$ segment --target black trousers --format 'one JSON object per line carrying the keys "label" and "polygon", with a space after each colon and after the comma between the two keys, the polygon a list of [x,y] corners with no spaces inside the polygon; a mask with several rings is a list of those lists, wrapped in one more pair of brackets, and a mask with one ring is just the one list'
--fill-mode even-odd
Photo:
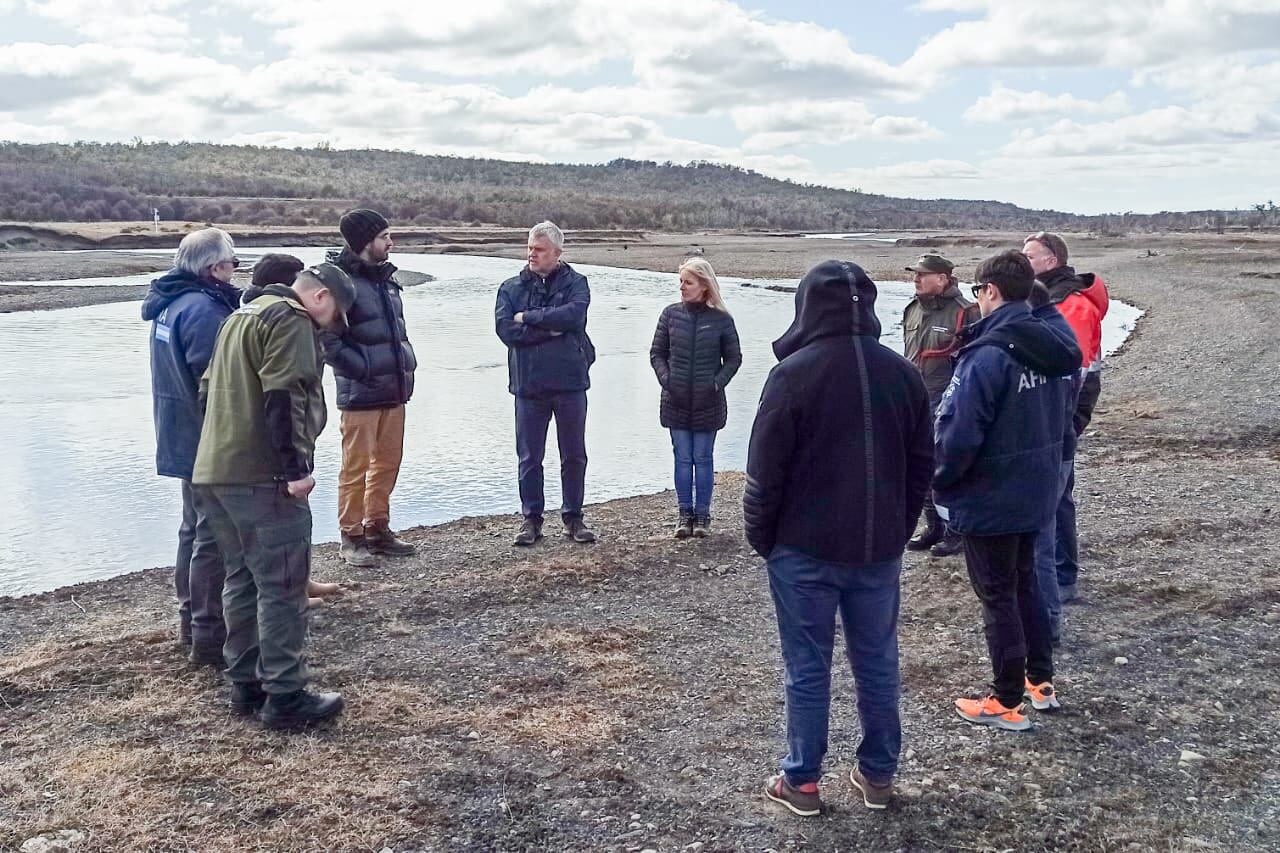
{"label": "black trousers", "polygon": [[1004,707],[1015,707],[1022,702],[1025,677],[1037,684],[1053,679],[1052,642],[1047,612],[1043,606],[1034,564],[1035,532],[990,536],[963,535],[967,569],[974,589],[982,604],[985,633],[994,676],[991,690]]}

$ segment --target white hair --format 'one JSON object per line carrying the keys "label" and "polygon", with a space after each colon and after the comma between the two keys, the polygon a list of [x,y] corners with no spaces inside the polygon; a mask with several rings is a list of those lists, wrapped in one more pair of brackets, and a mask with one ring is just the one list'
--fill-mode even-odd
{"label": "white hair", "polygon": [[560,228],[554,223],[548,220],[537,224],[530,229],[528,237],[529,241],[532,242],[540,237],[545,239],[549,242],[557,249],[562,249],[564,242],[564,235]]}
{"label": "white hair", "polygon": [[206,228],[189,233],[182,239],[175,255],[174,268],[199,277],[205,275],[209,268],[221,262],[235,259],[235,248],[231,236],[223,230],[216,228]]}

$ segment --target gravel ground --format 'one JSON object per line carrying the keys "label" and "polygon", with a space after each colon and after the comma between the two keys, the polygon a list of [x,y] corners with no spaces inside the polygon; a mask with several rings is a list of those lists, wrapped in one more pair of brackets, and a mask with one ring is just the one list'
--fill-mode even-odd
{"label": "gravel ground", "polygon": [[[1082,599],[1068,607],[1057,682],[1065,707],[1023,735],[975,729],[953,716],[951,698],[981,687],[988,676],[978,606],[959,561],[907,556],[903,592],[904,755],[896,802],[885,814],[865,811],[845,779],[858,738],[851,677],[836,667],[826,816],[806,822],[764,801],[758,789],[783,750],[781,673],[772,609],[762,568],[740,538],[741,475],[720,475],[715,536],[701,543],[671,541],[671,493],[612,501],[588,513],[603,541],[587,548],[554,536],[528,552],[510,548],[516,517],[466,519],[409,533],[420,555],[360,573],[339,566],[333,545],[316,548],[316,576],[349,583],[350,592],[313,618],[311,648],[317,687],[344,691],[350,710],[336,727],[303,738],[268,734],[221,711],[227,693],[212,674],[188,669],[172,642],[170,590],[162,569],[0,603],[0,849],[61,829],[83,833],[82,849],[591,850],[1123,850],[1276,849],[1280,844],[1280,773],[1276,764],[1280,607],[1277,518],[1280,513],[1280,353],[1275,333],[1280,301],[1280,241],[1168,237],[1147,241],[1072,241],[1081,268],[1101,272],[1116,297],[1147,309],[1136,336],[1108,364],[1099,411],[1081,450],[1077,488],[1083,554]],[[797,277],[812,260],[837,254],[889,272],[920,250],[778,241],[735,263],[708,239],[703,251],[727,274]],[[981,235],[939,247],[966,266],[1004,238]],[[686,238],[669,238],[634,266],[670,269]]]}

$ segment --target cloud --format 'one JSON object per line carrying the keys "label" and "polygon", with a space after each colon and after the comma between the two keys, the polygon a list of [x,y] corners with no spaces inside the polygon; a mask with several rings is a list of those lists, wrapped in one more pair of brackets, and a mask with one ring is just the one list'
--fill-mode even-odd
{"label": "cloud", "polygon": [[797,145],[836,145],[863,139],[896,139],[902,141],[936,138],[942,134],[920,118],[899,116],[877,116],[861,101],[824,101],[802,100],[781,104],[741,107],[731,110],[731,117],[735,127],[749,135],[742,145],[748,151],[776,150]]}
{"label": "cloud", "polygon": [[980,122],[1001,122],[1018,121],[1050,116],[1089,114],[1122,114],[1131,110],[1128,96],[1122,91],[1115,92],[1098,101],[1082,99],[1069,94],[1050,95],[1042,91],[1020,91],[996,84],[990,94],[980,98],[966,110],[963,116],[966,120]]}
{"label": "cloud", "polygon": [[129,45],[135,47],[177,45],[190,39],[190,29],[185,19],[189,0],[27,0],[26,7],[35,14],[72,30],[99,43]]}

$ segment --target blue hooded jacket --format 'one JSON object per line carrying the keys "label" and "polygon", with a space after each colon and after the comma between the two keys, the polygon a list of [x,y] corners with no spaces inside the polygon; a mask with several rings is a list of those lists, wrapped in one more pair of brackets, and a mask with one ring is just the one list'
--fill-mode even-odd
{"label": "blue hooded jacket", "polygon": [[172,270],[153,281],[142,305],[142,319],[151,321],[150,340],[154,424],[156,435],[156,466],[158,475],[191,480],[203,417],[198,402],[199,381],[211,360],[219,329],[224,319],[239,306],[240,289],[177,270]]}
{"label": "blue hooded jacket", "polygon": [[964,343],[956,356],[956,371],[939,405],[935,425],[935,471],[933,483],[935,503],[954,531],[972,535],[999,535],[1038,531],[1056,509],[1059,471],[1064,457],[1064,442],[1073,431],[1070,416],[1081,356],[1072,332],[1033,314],[1026,302],[1010,302],[961,333]]}

